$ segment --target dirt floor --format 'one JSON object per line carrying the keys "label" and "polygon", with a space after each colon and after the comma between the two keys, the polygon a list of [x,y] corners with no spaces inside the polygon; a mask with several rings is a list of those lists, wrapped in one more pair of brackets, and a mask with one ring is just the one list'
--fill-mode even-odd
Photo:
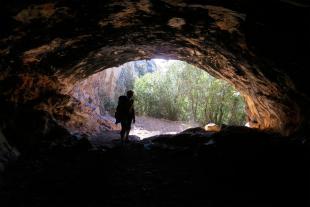
{"label": "dirt floor", "polygon": [[[179,121],[174,121],[143,116],[136,116],[136,123],[132,124],[132,128],[130,134],[129,141],[137,141],[142,140],[146,138],[163,134],[176,134],[190,128],[196,127],[199,125],[196,123],[190,123]],[[115,144],[120,140],[120,134],[119,129],[115,131],[105,131],[98,135],[90,138],[90,140],[93,145],[98,147],[105,146],[109,148],[113,148]],[[115,121],[113,117],[109,116],[104,117],[109,121],[113,122]],[[118,125],[120,129],[120,124],[118,124]]]}
{"label": "dirt floor", "polygon": [[189,128],[196,127],[199,125],[196,123],[191,123],[179,121],[172,121],[164,119],[158,119],[150,117],[140,116],[136,118],[136,123],[134,124],[131,132],[130,135],[134,135],[139,137],[142,139],[153,136],[163,134],[175,134],[183,131]]}

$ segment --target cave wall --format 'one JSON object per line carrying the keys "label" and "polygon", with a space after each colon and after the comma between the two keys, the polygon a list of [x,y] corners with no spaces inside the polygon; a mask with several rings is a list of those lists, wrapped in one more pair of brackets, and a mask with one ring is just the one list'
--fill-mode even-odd
{"label": "cave wall", "polygon": [[[271,130],[288,136],[306,129],[309,125],[309,90],[307,86],[307,54],[304,49],[309,48],[309,4],[302,1],[290,1],[272,0],[267,3],[262,1],[231,0],[209,1],[167,0],[91,1],[77,1],[73,0],[55,1],[47,3],[35,0],[26,2],[14,1],[3,1],[0,10],[0,57],[1,121],[14,125],[18,120],[8,114],[7,105],[15,114],[25,108],[29,109],[29,117],[33,110],[47,112],[53,121],[74,131],[78,131],[86,118],[76,114],[81,104],[69,94],[75,83],[106,68],[115,67],[129,61],[154,58],[178,59],[200,67],[214,76],[229,81],[244,96],[247,104],[248,120],[252,127]],[[15,128],[3,124],[4,134]]]}
{"label": "cave wall", "polygon": [[72,89],[69,94],[70,94],[77,99],[82,103],[87,104],[95,108],[95,112],[99,115],[105,115],[104,102],[104,98],[101,96],[105,96],[107,100],[107,98],[114,99],[115,95],[115,92],[117,88],[117,81],[123,68],[111,68],[107,70],[102,71],[90,76],[84,80],[75,83]]}

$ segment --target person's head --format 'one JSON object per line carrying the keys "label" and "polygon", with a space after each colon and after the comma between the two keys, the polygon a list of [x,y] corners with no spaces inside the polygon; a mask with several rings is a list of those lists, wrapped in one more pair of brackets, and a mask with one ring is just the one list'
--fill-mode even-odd
{"label": "person's head", "polygon": [[132,98],[134,94],[134,91],[130,90],[128,91],[127,92],[127,97]]}

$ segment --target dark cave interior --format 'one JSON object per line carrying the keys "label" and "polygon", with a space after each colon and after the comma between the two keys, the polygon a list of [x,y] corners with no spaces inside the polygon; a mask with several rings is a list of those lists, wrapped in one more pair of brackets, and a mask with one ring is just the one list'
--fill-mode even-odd
{"label": "dark cave interior", "polygon": [[[112,206],[262,206],[310,206],[309,142],[310,96],[307,73],[310,42],[310,5],[308,1],[294,0],[247,1],[243,0],[134,0],[82,1],[78,0],[46,1],[12,1],[1,1],[0,16],[0,199],[9,206],[101,205]],[[194,128],[175,135],[163,135],[140,141],[133,141],[124,147],[116,143],[113,148],[105,146],[94,148],[86,137],[78,137],[71,134],[69,130],[82,131],[85,111],[79,102],[69,93],[75,83],[97,72],[131,61],[160,58],[186,61],[231,84],[242,94],[246,103],[247,118],[251,128],[231,126],[226,126],[219,132],[206,132],[199,128]]]}

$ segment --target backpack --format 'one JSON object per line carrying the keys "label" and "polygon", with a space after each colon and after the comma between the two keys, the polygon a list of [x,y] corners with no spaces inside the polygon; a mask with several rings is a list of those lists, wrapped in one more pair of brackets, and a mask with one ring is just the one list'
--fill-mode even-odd
{"label": "backpack", "polygon": [[124,115],[124,112],[125,114],[127,109],[128,103],[128,97],[123,95],[124,96],[119,96],[118,103],[115,114],[116,124],[121,122],[122,119]]}

